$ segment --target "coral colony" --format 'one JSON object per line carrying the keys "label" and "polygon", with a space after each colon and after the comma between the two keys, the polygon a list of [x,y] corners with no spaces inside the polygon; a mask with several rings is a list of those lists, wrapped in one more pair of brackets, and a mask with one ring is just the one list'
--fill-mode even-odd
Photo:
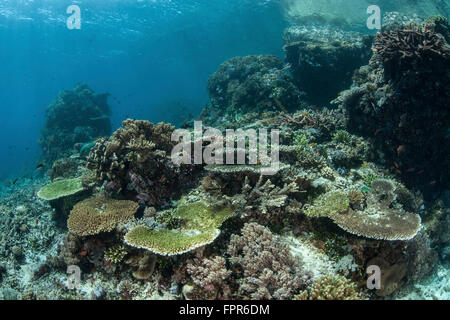
{"label": "coral colony", "polygon": [[[382,30],[375,36],[339,31],[330,26],[311,29],[302,25],[289,27],[283,36],[286,65],[273,55],[253,55],[226,60],[209,79],[207,85],[210,100],[197,119],[183,129],[177,129],[169,123],[127,119],[112,134],[107,94],[97,94],[84,83],[64,91],[48,106],[40,143],[48,171],[34,183],[2,198],[0,221],[0,299],[292,299],[299,300],[448,298],[449,233],[449,205],[442,191],[449,188],[450,151],[448,133],[450,114],[450,25],[444,17],[434,17],[417,22],[388,13]],[[367,285],[368,270],[379,269],[381,282],[374,286]],[[79,279],[67,286],[68,270],[79,270]],[[429,278],[435,285],[426,284]]]}

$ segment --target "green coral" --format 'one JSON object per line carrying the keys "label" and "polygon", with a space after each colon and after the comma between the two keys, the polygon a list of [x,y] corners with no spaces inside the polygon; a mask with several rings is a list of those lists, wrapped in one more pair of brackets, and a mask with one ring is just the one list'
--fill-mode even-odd
{"label": "green coral", "polygon": [[299,135],[295,135],[294,139],[298,148],[298,152],[301,153],[309,148],[309,140],[305,134],[297,134]]}
{"label": "green coral", "polygon": [[334,135],[332,140],[338,143],[349,144],[351,141],[351,136],[347,131],[343,130],[337,130]]}
{"label": "green coral", "polygon": [[42,199],[49,201],[59,199],[68,196],[73,195],[79,192],[83,191],[82,180],[81,178],[76,178],[70,179],[59,180],[55,182],[49,184],[40,189],[38,196]]}
{"label": "green coral", "polygon": [[332,191],[318,197],[314,202],[314,204],[306,209],[304,212],[307,216],[312,217],[328,217],[336,213],[340,213],[348,210],[349,206],[349,200],[347,194],[343,192],[339,191]]}
{"label": "green coral", "polygon": [[231,207],[218,207],[208,206],[204,201],[200,201],[193,203],[185,204],[178,207],[175,216],[183,220],[183,226],[178,229],[162,229],[154,230],[146,226],[139,226],[134,228],[125,235],[125,242],[132,246],[149,250],[157,254],[170,256],[184,253],[212,242],[216,239],[220,232],[218,228],[222,225],[222,223],[234,214],[235,209]]}
{"label": "green coral", "polygon": [[109,248],[105,250],[104,257],[106,261],[110,261],[115,264],[120,263],[127,254],[127,253],[126,249],[124,245],[116,245],[114,246]]}

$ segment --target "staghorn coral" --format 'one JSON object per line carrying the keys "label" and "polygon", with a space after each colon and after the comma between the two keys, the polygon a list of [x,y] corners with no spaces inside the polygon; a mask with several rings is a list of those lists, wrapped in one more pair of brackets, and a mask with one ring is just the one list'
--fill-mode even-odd
{"label": "staghorn coral", "polygon": [[410,23],[393,30],[380,32],[376,35],[373,48],[375,56],[375,61],[379,61],[383,63],[385,70],[387,76],[394,78],[400,76],[402,70],[411,68],[415,69],[421,67],[420,64],[432,62],[437,63],[443,63],[450,58],[450,50],[443,36],[435,31],[439,24],[431,23],[425,23],[421,25],[416,23]]}
{"label": "staghorn coral", "polygon": [[118,191],[150,206],[160,206],[181,191],[179,185],[188,186],[192,183],[193,166],[185,165],[177,166],[170,160],[170,154],[175,143],[171,141],[171,135],[174,129],[170,124],[159,123],[155,125],[148,121],[128,119],[122,123],[122,127],[115,131],[109,139],[102,138],[98,139],[95,145],[91,150],[86,167],[93,171],[100,182],[106,181],[105,189],[109,191]]}
{"label": "staghorn coral", "polygon": [[195,258],[187,261],[187,272],[192,279],[194,286],[187,295],[187,299],[205,299],[212,300],[218,298],[219,294],[223,297],[224,292],[228,292],[231,290],[225,282],[232,272],[226,269],[226,260],[220,256],[216,256],[212,258]]}
{"label": "staghorn coral", "polygon": [[67,225],[70,232],[79,236],[95,235],[103,232],[109,232],[113,230],[118,223],[127,221],[133,218],[139,206],[136,202],[125,200],[120,200],[110,199],[103,195],[92,197],[81,202],[77,203],[71,211],[67,221]]}
{"label": "staghorn coral", "polygon": [[242,235],[232,235],[227,251],[234,266],[242,269],[242,273],[238,283],[240,284],[238,294],[241,298],[260,299],[290,299],[300,289],[307,284],[309,280],[309,276],[302,271],[300,263],[292,257],[289,247],[278,238],[271,233],[270,230],[256,223],[246,223],[242,229]]}
{"label": "staghorn coral", "polygon": [[339,275],[324,275],[314,282],[312,286],[298,294],[299,295],[294,296],[294,300],[362,300],[362,295],[358,291],[355,283],[344,277]]}
{"label": "staghorn coral", "polygon": [[286,183],[283,187],[279,187],[273,184],[269,178],[265,180],[264,176],[260,175],[255,185],[251,185],[249,177],[246,176],[240,193],[232,197],[224,196],[233,206],[240,208],[241,217],[247,220],[255,220],[267,222],[271,221],[274,222],[275,218],[287,204],[287,199],[290,194],[298,192],[298,185],[294,182]]}
{"label": "staghorn coral", "polygon": [[162,228],[158,229],[153,229],[144,225],[139,225],[131,229],[125,236],[125,242],[131,246],[145,249],[157,254],[165,256],[169,256],[181,254],[206,245],[212,242],[219,236],[220,232],[219,228],[223,222],[232,216],[236,210],[232,207],[219,207],[209,206],[203,201],[199,201],[194,203],[187,203],[179,206],[174,216],[182,219],[182,226],[177,229]]}

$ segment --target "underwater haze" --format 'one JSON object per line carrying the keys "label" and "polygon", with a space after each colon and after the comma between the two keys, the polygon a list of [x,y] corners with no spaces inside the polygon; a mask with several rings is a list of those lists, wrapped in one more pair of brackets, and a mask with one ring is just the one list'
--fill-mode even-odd
{"label": "underwater haze", "polygon": [[[25,168],[26,162],[31,163],[39,158],[40,149],[37,144],[44,121],[46,107],[61,90],[72,88],[77,82],[86,81],[96,91],[110,93],[113,127],[117,128],[123,119],[128,117],[158,121],[180,121],[178,112],[198,113],[207,102],[206,81],[220,63],[233,56],[268,53],[282,57],[282,40],[279,36],[286,25],[277,1],[211,1],[207,0],[145,1],[122,0],[104,1],[61,1],[41,0],[35,1],[7,0],[0,3],[0,60],[9,62],[3,65],[0,91],[5,120],[0,133],[1,156],[3,164],[0,173],[3,179]],[[66,8],[73,3],[82,7],[82,30],[68,30],[66,26]]]}
{"label": "underwater haze", "polygon": [[450,300],[450,0],[16,0],[0,0],[0,148],[0,300]]}

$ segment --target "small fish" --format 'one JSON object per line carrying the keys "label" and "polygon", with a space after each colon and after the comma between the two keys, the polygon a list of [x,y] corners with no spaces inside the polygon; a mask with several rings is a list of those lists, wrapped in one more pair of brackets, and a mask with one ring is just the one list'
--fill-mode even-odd
{"label": "small fish", "polygon": [[18,182],[19,178],[17,178],[13,180],[12,184],[14,185]]}
{"label": "small fish", "polygon": [[404,145],[400,145],[397,149],[397,154],[399,155],[403,153],[404,151],[405,153],[406,147]]}
{"label": "small fish", "polygon": [[310,147],[313,147],[317,144],[314,142],[313,141],[310,145],[312,146]]}
{"label": "small fish", "polygon": [[396,172],[401,175],[402,174],[401,170],[397,169]]}
{"label": "small fish", "polygon": [[84,256],[88,255],[87,254],[87,252],[88,251],[84,250],[80,252],[79,255]]}
{"label": "small fish", "polygon": [[434,181],[432,181],[431,180],[430,185],[435,185],[436,183],[435,179]]}
{"label": "small fish", "polygon": [[272,119],[269,120],[270,123],[274,123],[276,121]]}
{"label": "small fish", "polygon": [[421,175],[424,173],[424,170],[421,170],[416,174]]}
{"label": "small fish", "polygon": [[381,131],[382,133],[382,129],[377,129],[374,134],[375,136],[379,134]]}
{"label": "small fish", "polygon": [[106,263],[105,267],[106,265],[106,268],[109,268],[111,264],[111,260],[107,260]]}
{"label": "small fish", "polygon": [[411,173],[415,171],[415,168],[410,168],[406,170],[408,171],[406,172]]}
{"label": "small fish", "polygon": [[398,163],[394,161],[394,163],[393,163],[396,168],[398,169],[399,168],[399,164]]}
{"label": "small fish", "polygon": [[39,170],[40,169],[46,166],[46,164],[45,163],[41,163],[37,165],[36,168],[37,169]]}

